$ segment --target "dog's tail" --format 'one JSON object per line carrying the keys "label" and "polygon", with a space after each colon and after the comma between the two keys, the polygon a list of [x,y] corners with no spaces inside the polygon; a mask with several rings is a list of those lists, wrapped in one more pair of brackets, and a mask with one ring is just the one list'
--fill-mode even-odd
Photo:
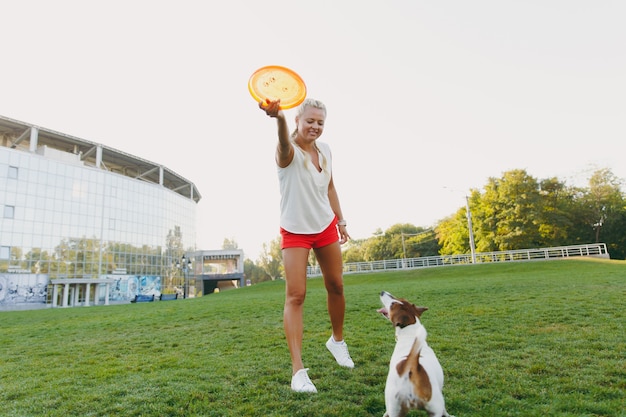
{"label": "dog's tail", "polygon": [[402,360],[397,364],[397,370],[399,375],[402,375],[406,372],[412,372],[414,373],[419,370],[421,366],[419,362],[421,350],[425,343],[427,334],[426,330],[423,326],[419,326],[416,333],[414,341],[409,354]]}
{"label": "dog's tail", "polygon": [[417,397],[429,401],[432,395],[432,388],[430,380],[426,371],[420,362],[420,355],[426,335],[426,332],[422,325],[421,328],[418,332],[418,336],[415,340],[409,355],[403,360],[398,363],[396,369],[399,375],[403,375],[408,373],[408,377],[411,381]]}

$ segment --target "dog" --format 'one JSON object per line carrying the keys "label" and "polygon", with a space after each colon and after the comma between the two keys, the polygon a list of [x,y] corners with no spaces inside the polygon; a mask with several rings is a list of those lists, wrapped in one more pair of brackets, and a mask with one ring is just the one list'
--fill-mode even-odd
{"label": "dog", "polygon": [[385,389],[385,399],[386,411],[383,417],[403,417],[412,409],[421,409],[426,411],[430,417],[453,417],[446,411],[443,393],[444,372],[434,352],[426,342],[427,333],[425,327],[421,324],[420,317],[427,307],[418,307],[406,300],[397,298],[383,290],[379,296],[384,308],[376,310],[392,322],[395,328],[396,344],[390,361],[389,368]]}

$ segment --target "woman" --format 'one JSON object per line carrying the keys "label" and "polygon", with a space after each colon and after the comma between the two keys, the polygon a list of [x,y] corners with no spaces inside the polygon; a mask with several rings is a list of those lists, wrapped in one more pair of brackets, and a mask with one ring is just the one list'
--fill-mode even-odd
{"label": "woman", "polygon": [[286,282],[286,293],[284,309],[284,328],[292,363],[292,390],[298,392],[317,392],[304,367],[301,354],[303,334],[303,305],[306,294],[307,267],[309,252],[312,248],[322,272],[327,293],[327,305],[333,333],[325,345],[340,365],[349,368],[355,367],[343,337],[343,326],[345,311],[345,301],[343,289],[341,244],[345,243],[349,238],[332,175],[330,149],[327,144],[316,141],[323,132],[326,113],[325,105],[318,100],[306,99],[299,107],[295,118],[296,128],[290,136],[284,114],[280,108],[280,100],[260,102],[259,107],[271,117],[276,118],[278,127],[278,143],[275,157],[278,169],[281,197],[281,213],[280,220],[283,256]]}

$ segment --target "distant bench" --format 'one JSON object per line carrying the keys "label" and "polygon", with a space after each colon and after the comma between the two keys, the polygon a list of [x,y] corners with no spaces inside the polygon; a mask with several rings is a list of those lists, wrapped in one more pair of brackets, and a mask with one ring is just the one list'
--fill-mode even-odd
{"label": "distant bench", "polygon": [[178,296],[178,293],[173,293],[175,294],[161,294],[159,298],[160,301],[166,301],[173,300],[177,300]]}
{"label": "distant bench", "polygon": [[146,302],[153,302],[154,300],[154,294],[150,295],[136,295],[131,301],[131,303]]}

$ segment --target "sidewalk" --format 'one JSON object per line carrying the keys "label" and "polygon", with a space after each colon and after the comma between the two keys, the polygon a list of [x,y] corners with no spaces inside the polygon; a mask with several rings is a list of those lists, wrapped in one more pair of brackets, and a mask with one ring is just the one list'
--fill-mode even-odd
{"label": "sidewalk", "polygon": [[[7,311],[19,311],[30,310],[51,309],[53,305],[44,303],[0,303],[0,312]],[[130,302],[127,300],[123,300],[121,301],[110,301],[109,305],[123,304],[127,304]],[[78,306],[74,307],[65,307],[68,308],[75,308],[86,307],[84,306]],[[98,304],[98,306],[104,306],[104,304]],[[59,306],[56,308],[64,308]],[[93,304],[89,306],[90,308]]]}

